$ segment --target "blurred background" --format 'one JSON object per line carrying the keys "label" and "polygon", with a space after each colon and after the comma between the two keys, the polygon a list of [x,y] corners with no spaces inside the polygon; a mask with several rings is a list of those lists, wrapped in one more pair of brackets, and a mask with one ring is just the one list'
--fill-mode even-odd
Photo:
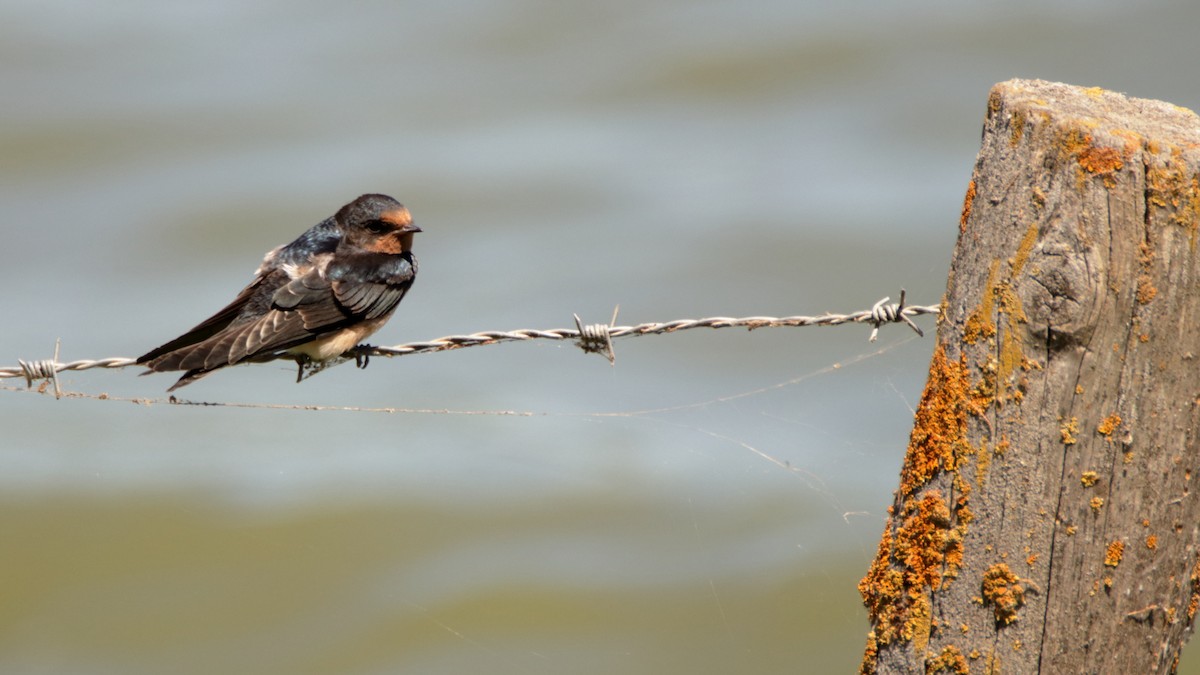
{"label": "blurred background", "polygon": [[[391,322],[371,342],[387,345],[473,331],[572,326],[572,312],[599,323],[620,304],[619,323],[724,316],[811,314],[860,310],[904,287],[915,305],[940,301],[990,86],[1016,76],[1102,87],[1200,110],[1200,85],[1178,69],[1195,61],[1196,2],[847,3],[649,0],[587,4],[511,0],[322,3],[0,1],[0,229],[2,233],[0,366],[50,356],[61,337],[61,360],[138,355],[186,330],[234,297],[263,256],[363,192],[382,191],[405,201],[425,231],[416,241],[421,276]],[[890,325],[873,346],[865,326],[830,328],[700,331],[617,342],[616,367],[564,343],[512,344],[340,366],[297,385],[287,364],[230,368],[178,392],[199,401],[448,411],[388,412],[170,406],[161,402],[173,376],[97,370],[63,375],[65,390],[160,401],[154,404],[22,394],[17,379],[0,391],[0,579],[0,671],[28,673],[591,673],[852,672],[869,628],[855,586],[875,551],[933,343]],[[1199,673],[1195,651],[1186,651],[1182,669]]]}

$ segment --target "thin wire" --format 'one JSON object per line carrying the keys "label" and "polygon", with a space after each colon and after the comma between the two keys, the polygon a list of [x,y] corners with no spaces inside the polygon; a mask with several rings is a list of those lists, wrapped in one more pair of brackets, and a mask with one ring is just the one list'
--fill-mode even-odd
{"label": "thin wire", "polygon": [[[899,303],[889,303],[890,298],[884,297],[870,309],[846,314],[829,313],[824,315],[779,317],[758,316],[737,318],[715,317],[646,323],[629,326],[614,326],[601,324],[585,325],[576,317],[576,327],[545,330],[521,329],[510,331],[487,331],[464,335],[452,335],[426,341],[402,344],[389,347],[361,345],[336,358],[307,365],[307,377],[327,368],[352,359],[361,362],[371,356],[391,357],[537,339],[558,340],[576,340],[583,351],[600,353],[612,362],[615,357],[612,351],[612,339],[655,334],[666,334],[698,328],[722,328],[743,327],[750,330],[778,327],[833,326],[851,323],[866,323],[874,325],[869,340],[874,342],[881,326],[886,323],[905,323],[919,335],[925,334],[910,318],[918,315],[939,313],[940,306],[905,306],[905,293],[902,288]],[[29,387],[35,380],[50,379],[55,383],[57,395],[62,396],[57,380],[57,373],[98,368],[114,369],[137,365],[135,358],[117,357],[59,363],[57,343],[54,358],[31,361],[18,360],[18,366],[0,367],[0,378],[24,377]]]}
{"label": "thin wire", "polygon": [[[641,418],[654,419],[656,415],[718,404],[753,396],[795,385],[811,378],[821,376],[887,353],[917,339],[909,337],[841,362],[837,362],[808,373],[769,385],[715,398],[664,407],[604,412],[553,412],[505,409],[465,410],[461,409],[323,405],[319,404],[287,404],[223,401],[204,401],[184,399],[172,395],[167,397],[129,397],[69,391],[61,392],[61,398],[84,399],[131,403],[142,406],[165,405],[297,411],[448,415],[459,416],[567,417],[580,418]],[[41,395],[47,395],[43,388],[35,389],[0,385],[0,391]]]}

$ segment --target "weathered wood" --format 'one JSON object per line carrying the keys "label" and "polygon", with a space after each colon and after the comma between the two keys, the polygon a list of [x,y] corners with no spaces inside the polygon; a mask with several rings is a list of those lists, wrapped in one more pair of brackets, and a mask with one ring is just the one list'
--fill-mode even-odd
{"label": "weathered wood", "polygon": [[1040,81],[1015,80],[997,85],[989,96],[982,146],[968,190],[929,376],[878,555],[859,587],[872,619],[863,672],[1147,673],[1173,671],[1200,604],[1200,501],[1190,488],[1200,466],[1200,256],[1200,117],[1166,103]]}

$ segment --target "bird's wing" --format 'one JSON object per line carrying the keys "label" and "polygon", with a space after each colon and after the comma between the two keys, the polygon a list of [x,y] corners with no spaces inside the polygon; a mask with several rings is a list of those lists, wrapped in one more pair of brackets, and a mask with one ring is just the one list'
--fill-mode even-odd
{"label": "bird's wing", "polygon": [[416,275],[416,263],[410,254],[394,255],[370,253],[364,253],[341,257],[329,266],[326,274],[333,280],[332,284],[337,303],[362,320],[367,321],[385,317],[392,312],[410,288]]}
{"label": "bird's wing", "polygon": [[[256,318],[233,322],[204,341],[163,358],[162,362],[151,364],[157,370],[210,370],[301,345],[322,335],[359,322],[385,317],[393,311],[411,285],[415,272],[413,265],[403,256],[383,256],[381,261],[355,259],[344,256],[322,269],[316,267],[280,286],[272,296],[270,309]],[[363,264],[375,265],[363,270]]]}
{"label": "bird's wing", "polygon": [[252,281],[237,296],[230,304],[179,337],[139,357],[136,363],[145,364],[172,352],[202,343],[228,328],[244,315],[261,314],[269,309],[273,293],[291,277],[283,271],[284,266],[308,267],[315,257],[333,254],[341,238],[331,217],[309,229],[289,244],[277,247],[266,254]]}

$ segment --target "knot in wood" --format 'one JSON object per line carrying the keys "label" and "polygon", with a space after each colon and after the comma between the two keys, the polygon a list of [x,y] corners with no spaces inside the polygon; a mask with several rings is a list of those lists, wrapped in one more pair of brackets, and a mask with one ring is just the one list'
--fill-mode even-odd
{"label": "knot in wood", "polygon": [[1069,349],[1088,342],[1096,326],[1103,294],[1102,261],[1096,250],[1059,223],[1053,223],[1032,251],[1022,274],[1015,280],[1016,292],[1025,310],[1029,332],[1053,350]]}

